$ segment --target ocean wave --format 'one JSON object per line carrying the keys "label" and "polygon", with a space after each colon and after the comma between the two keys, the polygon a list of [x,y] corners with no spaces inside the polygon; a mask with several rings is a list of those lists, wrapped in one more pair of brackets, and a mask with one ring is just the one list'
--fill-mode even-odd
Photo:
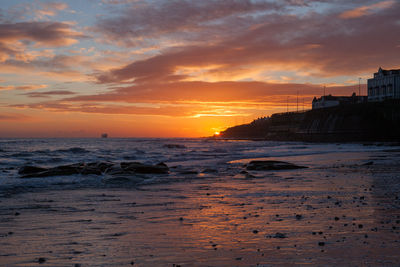
{"label": "ocean wave", "polygon": [[87,153],[91,152],[85,149],[86,148],[76,147],[71,147],[73,148],[65,149],[61,149],[54,151],[56,152],[67,153],[80,154]]}

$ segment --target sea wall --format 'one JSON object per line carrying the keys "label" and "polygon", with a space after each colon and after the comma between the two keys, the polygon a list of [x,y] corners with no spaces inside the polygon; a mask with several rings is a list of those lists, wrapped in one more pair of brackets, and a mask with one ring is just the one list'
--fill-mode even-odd
{"label": "sea wall", "polygon": [[351,142],[374,141],[400,141],[400,101],[384,101],[386,102],[356,104],[344,105],[322,109],[312,110],[304,112],[299,112],[275,114],[269,118],[257,123],[253,123],[232,127],[221,133],[221,137],[226,138],[241,138],[275,140],[311,141],[318,142]]}

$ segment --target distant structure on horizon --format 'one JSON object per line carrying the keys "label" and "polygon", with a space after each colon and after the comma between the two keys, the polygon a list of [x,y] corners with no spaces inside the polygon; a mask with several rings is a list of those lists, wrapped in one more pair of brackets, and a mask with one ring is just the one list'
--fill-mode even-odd
{"label": "distant structure on horizon", "polygon": [[358,96],[354,93],[350,96],[332,96],[331,94],[317,98],[315,96],[312,102],[312,109],[317,109],[331,107],[346,104],[351,104],[367,102],[367,96]]}
{"label": "distant structure on horizon", "polygon": [[400,99],[400,69],[385,70],[380,67],[376,73],[374,73],[374,77],[368,80],[368,101],[372,102],[376,102],[383,101],[386,99]]}
{"label": "distant structure on horizon", "polygon": [[101,136],[101,138],[108,138],[108,134],[106,133],[102,133]]}

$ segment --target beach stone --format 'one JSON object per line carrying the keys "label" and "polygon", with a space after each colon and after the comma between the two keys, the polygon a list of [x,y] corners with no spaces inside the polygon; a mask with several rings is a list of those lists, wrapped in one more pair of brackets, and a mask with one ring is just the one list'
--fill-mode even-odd
{"label": "beach stone", "polygon": [[286,238],[287,237],[286,234],[277,232],[274,237],[275,238]]}
{"label": "beach stone", "polygon": [[283,233],[278,232],[274,235],[272,235],[266,236],[269,238],[287,238],[287,235]]}
{"label": "beach stone", "polygon": [[166,164],[162,162],[155,165],[145,164],[137,162],[121,162],[120,164],[121,168],[127,171],[132,171],[137,173],[148,174],[166,174],[169,172],[169,168]]}
{"label": "beach stone", "polygon": [[18,174],[27,175],[39,173],[48,170],[45,168],[34,166],[26,165],[28,166],[24,166],[19,169]]}
{"label": "beach stone", "polygon": [[83,163],[77,163],[75,164],[58,166],[53,168],[46,169],[43,171],[33,173],[24,175],[21,178],[45,177],[57,176],[62,175],[68,175],[79,174],[84,165]]}
{"label": "beach stone", "polygon": [[278,170],[286,170],[295,169],[308,168],[304,166],[299,166],[294,164],[282,161],[275,161],[269,160],[263,161],[258,160],[254,161],[250,161],[246,166],[246,169],[249,170],[261,171]]}
{"label": "beach stone", "polygon": [[93,162],[91,163],[78,163],[67,165],[63,165],[51,168],[45,168],[34,166],[24,166],[20,168],[18,173],[22,176],[20,177],[22,178],[47,177],[65,175],[72,175],[76,174],[89,175],[91,174],[100,175],[108,169],[114,165],[114,163],[108,162]]}
{"label": "beach stone", "polygon": [[208,169],[205,169],[201,172],[204,173],[215,173],[219,172],[215,169],[211,169],[207,168]]}
{"label": "beach stone", "polygon": [[46,262],[46,258],[41,257],[38,259],[38,263],[41,264],[45,262]]}

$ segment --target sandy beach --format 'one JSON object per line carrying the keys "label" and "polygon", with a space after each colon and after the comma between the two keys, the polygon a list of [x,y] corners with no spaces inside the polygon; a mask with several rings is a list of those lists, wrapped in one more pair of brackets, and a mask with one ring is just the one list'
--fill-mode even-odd
{"label": "sandy beach", "polygon": [[301,265],[324,266],[396,266],[400,265],[400,208],[399,151],[391,148],[377,152],[359,153],[340,153],[327,156],[316,155],[287,157],[288,161],[309,165],[308,169],[275,171],[243,172],[243,164],[250,159],[232,161],[230,172],[187,174],[185,180],[176,179],[167,183],[142,185],[134,188],[83,188],[23,193],[0,199],[0,261],[2,266],[227,266],[286,266]]}

